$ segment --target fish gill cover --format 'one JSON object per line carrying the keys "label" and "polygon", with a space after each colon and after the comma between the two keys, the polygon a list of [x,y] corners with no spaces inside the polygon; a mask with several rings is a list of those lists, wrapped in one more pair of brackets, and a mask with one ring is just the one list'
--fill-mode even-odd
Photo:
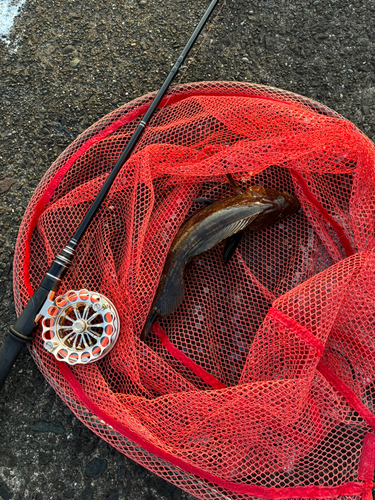
{"label": "fish gill cover", "polygon": [[[85,288],[105,294],[115,305],[120,316],[121,334],[113,350],[96,364],[71,366],[57,361],[44,348],[39,334],[30,349],[43,375],[80,420],[118,450],[200,499],[301,498],[370,498],[374,468],[375,393],[374,332],[375,310],[375,209],[374,144],[351,123],[332,110],[296,94],[260,85],[228,82],[205,82],[179,86],[171,90],[165,106],[158,110],[137,147],[119,175],[79,247],[73,268],[68,273],[59,293]],[[149,94],[119,108],[88,129],[62,153],[43,178],[24,215],[15,252],[14,281],[16,308],[20,312],[57,254],[73,234],[153,97]],[[199,256],[186,273],[184,301],[173,313],[155,323],[145,343],[139,340],[172,242],[182,224],[203,207],[194,198],[222,199],[233,194],[224,174],[232,174],[242,189],[255,184],[286,192],[298,198],[302,210],[263,231],[245,236],[228,264],[223,261],[223,242]]]}

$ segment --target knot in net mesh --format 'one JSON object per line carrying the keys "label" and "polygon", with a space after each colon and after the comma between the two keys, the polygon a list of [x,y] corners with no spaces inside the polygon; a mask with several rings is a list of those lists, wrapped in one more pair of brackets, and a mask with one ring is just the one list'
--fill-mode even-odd
{"label": "knot in net mesh", "polygon": [[[86,366],[69,366],[56,360],[44,348],[38,334],[30,350],[42,373],[79,419],[118,450],[200,499],[370,498],[375,461],[374,446],[375,351],[374,336],[375,310],[375,197],[374,144],[351,123],[324,106],[297,95],[269,87],[242,83],[208,82],[174,87],[151,121],[131,158],[125,165],[80,244],[74,263],[58,293],[85,288],[103,293],[117,306],[122,330],[116,345],[104,359]],[[15,251],[14,280],[16,308],[19,313],[58,253],[70,239],[150,103],[150,94],[120,107],[87,130],[61,154],[42,179],[25,213]],[[139,340],[171,244],[182,223],[203,207],[193,199],[201,197],[217,200],[234,195],[224,174],[231,173],[242,188],[257,184],[294,194],[302,204],[299,213],[258,233],[245,235],[229,264],[223,264],[223,243],[198,257],[185,275],[186,296],[175,312],[158,321],[145,343]]]}

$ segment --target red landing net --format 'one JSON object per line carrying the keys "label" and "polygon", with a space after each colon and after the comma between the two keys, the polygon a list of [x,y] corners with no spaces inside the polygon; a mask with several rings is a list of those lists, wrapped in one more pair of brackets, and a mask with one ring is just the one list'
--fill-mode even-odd
{"label": "red landing net", "polygon": [[[370,499],[375,461],[375,195],[374,144],[349,121],[322,105],[292,93],[253,84],[226,82],[208,82],[176,86],[149,124],[135,152],[122,170],[80,245],[73,266],[64,279],[60,292],[85,288],[103,293],[114,303],[120,315],[121,331],[117,344],[107,357],[95,364],[71,367],[52,358],[37,335],[30,349],[44,376],[70,408],[87,426],[127,456],[202,500],[268,498]],[[147,108],[152,96],[147,95],[117,109],[87,130],[61,154],[42,179],[25,213],[15,251],[14,283],[16,307],[19,314],[56,255],[70,239]],[[223,264],[223,243],[198,258],[186,274],[186,299],[174,313],[157,323],[145,344],[139,340],[172,240],[184,221],[203,207],[192,199],[202,197],[218,200],[233,194],[224,174],[231,173],[242,187],[260,184],[296,195],[303,210],[269,229],[245,236],[230,263]]]}

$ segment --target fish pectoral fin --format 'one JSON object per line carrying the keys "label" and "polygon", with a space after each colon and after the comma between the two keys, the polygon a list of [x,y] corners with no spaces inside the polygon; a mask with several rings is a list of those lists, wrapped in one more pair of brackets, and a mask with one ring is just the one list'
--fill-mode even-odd
{"label": "fish pectoral fin", "polygon": [[233,255],[244,234],[243,231],[241,231],[227,238],[224,249],[223,256],[224,262],[227,264]]}
{"label": "fish pectoral fin", "polygon": [[218,230],[197,242],[192,248],[189,257],[195,256],[200,254],[212,248],[220,242],[243,230],[250,224],[251,224],[258,215],[259,214],[255,214],[250,217],[232,222],[222,227]]}

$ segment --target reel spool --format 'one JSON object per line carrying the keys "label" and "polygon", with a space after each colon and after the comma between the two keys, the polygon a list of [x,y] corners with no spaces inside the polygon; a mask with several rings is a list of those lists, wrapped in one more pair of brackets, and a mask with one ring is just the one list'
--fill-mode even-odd
{"label": "reel spool", "polygon": [[113,347],[118,338],[120,326],[119,316],[115,307],[111,301],[102,294],[83,289],[79,291],[72,290],[63,295],[58,296],[52,301],[48,301],[43,311],[42,334],[45,349],[56,357],[57,361],[64,361],[70,365],[91,363],[97,361],[106,355]]}

